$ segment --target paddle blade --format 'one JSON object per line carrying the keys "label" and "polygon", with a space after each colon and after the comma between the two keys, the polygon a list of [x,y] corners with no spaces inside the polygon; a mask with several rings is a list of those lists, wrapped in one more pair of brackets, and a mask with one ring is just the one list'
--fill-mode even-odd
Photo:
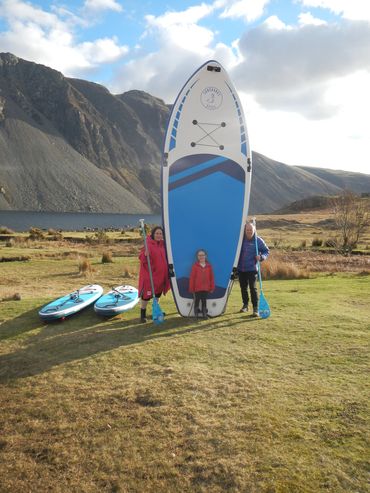
{"label": "paddle blade", "polygon": [[152,312],[152,318],[154,323],[159,324],[164,322],[164,314],[160,307],[160,306],[157,299],[155,298],[153,299]]}
{"label": "paddle blade", "polygon": [[262,290],[260,293],[259,305],[258,306],[259,316],[263,319],[268,318],[270,315],[270,308],[267,301],[264,296]]}

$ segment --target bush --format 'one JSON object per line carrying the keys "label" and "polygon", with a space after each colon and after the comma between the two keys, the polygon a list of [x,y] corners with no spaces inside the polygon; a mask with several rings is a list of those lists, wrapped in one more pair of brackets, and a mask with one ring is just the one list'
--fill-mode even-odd
{"label": "bush", "polygon": [[306,240],[302,240],[300,244],[300,248],[302,249],[306,248],[307,244]]}
{"label": "bush", "polygon": [[61,231],[54,230],[53,228],[49,228],[47,233],[49,237],[50,240],[55,241],[59,241],[63,239],[63,235],[62,235]]}
{"label": "bush", "polygon": [[5,226],[0,226],[0,234],[14,234],[14,231],[9,228]]}
{"label": "bush", "polygon": [[45,239],[45,233],[40,229],[35,227],[31,227],[29,231],[29,239],[34,240],[38,240]]}
{"label": "bush", "polygon": [[329,238],[325,241],[324,246],[327,247],[332,248],[336,248],[337,244],[336,240],[333,238]]}
{"label": "bush", "polygon": [[315,237],[312,241],[312,247],[321,247],[323,243],[323,240],[321,238]]}
{"label": "bush", "polygon": [[95,239],[97,243],[109,243],[109,238],[107,234],[104,230],[100,230],[94,234]]}
{"label": "bush", "polygon": [[89,243],[110,244],[111,242],[107,234],[104,230],[100,230],[96,232],[91,236],[86,234],[86,241]]}
{"label": "bush", "polygon": [[107,251],[102,253],[102,258],[101,262],[104,263],[111,263],[113,262],[112,253],[113,252]]}

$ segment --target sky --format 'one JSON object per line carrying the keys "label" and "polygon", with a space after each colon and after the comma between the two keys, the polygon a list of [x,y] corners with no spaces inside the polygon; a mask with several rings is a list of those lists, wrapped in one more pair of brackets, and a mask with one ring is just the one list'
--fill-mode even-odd
{"label": "sky", "polygon": [[143,90],[172,104],[184,83],[201,64],[212,59],[220,61],[233,81],[243,105],[252,149],[286,164],[329,168],[370,173],[370,0],[218,0],[208,1],[150,0],[28,0],[0,0],[0,52],[9,52],[21,58],[46,65],[62,72],[65,76],[81,78],[102,84],[116,95],[132,89]]}

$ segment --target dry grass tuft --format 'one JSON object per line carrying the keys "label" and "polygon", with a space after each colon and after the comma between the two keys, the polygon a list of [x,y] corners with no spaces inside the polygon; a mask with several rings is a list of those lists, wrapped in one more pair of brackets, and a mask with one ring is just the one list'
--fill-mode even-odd
{"label": "dry grass tuft", "polygon": [[321,247],[323,243],[323,240],[321,238],[315,237],[312,241],[311,245],[313,246],[311,247]]}
{"label": "dry grass tuft", "polygon": [[105,251],[104,253],[103,251],[101,262],[104,263],[111,263],[113,262],[112,253],[111,251]]}
{"label": "dry grass tuft", "polygon": [[329,273],[350,272],[357,273],[370,270],[370,261],[368,255],[352,255],[345,257],[343,255],[309,251],[273,251],[266,263],[273,260],[282,264],[290,264],[292,263],[299,268],[307,271],[311,273]]}
{"label": "dry grass tuft", "polygon": [[79,265],[79,274],[81,275],[85,275],[90,274],[94,271],[93,270],[90,260],[85,258],[86,259],[80,260]]}
{"label": "dry grass tuft", "polygon": [[19,262],[28,261],[32,258],[29,256],[22,255],[18,256],[14,256],[0,257],[0,262]]}
{"label": "dry grass tuft", "polygon": [[0,301],[20,301],[22,298],[20,294],[21,293],[14,293],[10,295],[7,295],[4,297],[0,299]]}
{"label": "dry grass tuft", "polygon": [[296,279],[306,279],[310,277],[310,271],[306,268],[301,268],[297,266],[294,262],[288,262],[280,260],[271,255],[270,258],[266,261],[261,264],[262,268],[262,274],[263,278],[268,279],[277,279],[281,280]]}
{"label": "dry grass tuft", "polygon": [[133,268],[130,268],[126,266],[124,266],[123,271],[123,277],[128,279],[132,279],[137,277],[137,269]]}

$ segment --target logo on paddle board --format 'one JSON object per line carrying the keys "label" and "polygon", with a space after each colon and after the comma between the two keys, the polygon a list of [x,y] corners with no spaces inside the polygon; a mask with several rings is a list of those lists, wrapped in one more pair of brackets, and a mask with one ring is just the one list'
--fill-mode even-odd
{"label": "logo on paddle board", "polygon": [[202,104],[206,109],[211,110],[215,110],[219,108],[222,104],[223,98],[222,92],[217,88],[215,87],[205,87],[201,93],[200,99]]}

